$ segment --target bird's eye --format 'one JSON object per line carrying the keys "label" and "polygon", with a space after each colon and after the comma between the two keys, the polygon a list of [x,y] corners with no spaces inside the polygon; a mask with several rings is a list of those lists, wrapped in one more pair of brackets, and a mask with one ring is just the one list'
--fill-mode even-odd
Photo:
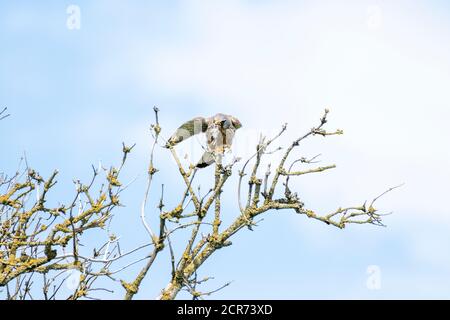
{"label": "bird's eye", "polygon": [[225,129],[227,129],[231,127],[231,122],[228,120],[223,120],[222,123],[222,127]]}

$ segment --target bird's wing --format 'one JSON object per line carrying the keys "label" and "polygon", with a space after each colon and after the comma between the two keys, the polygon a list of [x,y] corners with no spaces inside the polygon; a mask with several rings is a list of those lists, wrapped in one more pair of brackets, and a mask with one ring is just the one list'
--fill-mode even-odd
{"label": "bird's wing", "polygon": [[179,143],[192,136],[206,131],[208,127],[208,122],[206,118],[201,117],[197,117],[180,126],[176,131],[169,139],[166,146],[173,146]]}
{"label": "bird's wing", "polygon": [[238,129],[242,127],[242,125],[240,121],[235,117],[231,116],[231,121],[233,125],[236,128],[234,129]]}
{"label": "bird's wing", "polygon": [[212,152],[206,151],[198,162],[196,166],[196,168],[204,168],[210,165],[215,162],[215,160],[214,153]]}

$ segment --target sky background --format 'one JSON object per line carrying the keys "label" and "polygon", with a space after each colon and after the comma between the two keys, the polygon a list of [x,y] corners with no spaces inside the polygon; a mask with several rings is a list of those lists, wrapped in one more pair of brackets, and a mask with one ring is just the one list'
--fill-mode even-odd
{"label": "sky background", "polygon": [[[73,193],[73,178],[88,180],[92,164],[116,165],[121,160],[121,143],[137,144],[124,173],[126,182],[138,178],[123,195],[126,207],[117,211],[111,228],[122,238],[122,246],[130,249],[147,241],[147,235],[139,220],[139,207],[143,197],[150,144],[149,126],[153,121],[153,105],[160,107],[160,121],[166,138],[183,121],[199,115],[208,116],[219,112],[232,114],[241,120],[243,128],[238,131],[233,152],[243,157],[252,153],[259,133],[271,135],[288,121],[288,132],[279,142],[282,147],[316,124],[325,107],[330,108],[329,129],[344,128],[344,136],[312,139],[296,151],[296,156],[313,156],[321,152],[321,164],[336,163],[337,169],[320,174],[296,178],[292,185],[309,208],[325,213],[342,206],[359,205],[395,185],[406,184],[379,201],[378,208],[394,214],[385,218],[386,228],[364,225],[352,225],[342,231],[291,212],[269,212],[255,232],[245,230],[233,239],[234,245],[219,251],[200,269],[200,275],[216,277],[205,288],[214,289],[229,281],[234,283],[212,297],[219,299],[334,299],[450,298],[450,210],[448,205],[450,173],[449,128],[450,103],[450,5],[446,1],[192,1],[0,1],[0,108],[7,106],[11,116],[0,124],[0,170],[14,173],[20,158],[25,152],[29,163],[44,176],[56,168],[60,170],[59,183],[53,194],[55,201],[68,201]],[[171,192],[166,198],[166,206],[175,205],[184,188],[166,151],[158,147],[154,165],[160,169],[151,194],[149,207],[151,223],[156,227],[159,183],[164,182]],[[137,299],[153,299],[169,281],[169,256],[161,255],[152,274],[145,280]],[[237,175],[237,170],[224,191],[224,226],[238,213],[236,194]],[[67,28],[67,9],[72,3],[80,8],[80,29]],[[179,146],[180,153],[194,158],[199,154],[201,139]],[[372,270],[379,270],[380,287],[375,290],[367,285]],[[130,281],[138,270],[138,265],[124,273],[123,278]],[[198,176],[205,185],[212,172],[210,167]],[[123,290],[116,286],[113,294],[101,297],[122,298]]]}

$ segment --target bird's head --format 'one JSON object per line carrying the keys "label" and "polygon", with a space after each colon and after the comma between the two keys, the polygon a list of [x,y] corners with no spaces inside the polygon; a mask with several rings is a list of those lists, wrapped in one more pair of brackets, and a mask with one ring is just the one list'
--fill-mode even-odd
{"label": "bird's head", "polygon": [[228,129],[232,127],[235,129],[238,129],[242,127],[242,125],[240,121],[235,117],[230,115],[221,114],[217,114],[214,118],[213,121],[214,125],[215,125],[224,129]]}

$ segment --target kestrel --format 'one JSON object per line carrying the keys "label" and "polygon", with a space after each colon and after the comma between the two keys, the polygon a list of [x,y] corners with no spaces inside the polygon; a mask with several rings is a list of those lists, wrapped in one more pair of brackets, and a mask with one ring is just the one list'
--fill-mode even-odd
{"label": "kestrel", "polygon": [[222,154],[231,147],[236,130],[242,127],[241,123],[236,117],[219,113],[209,118],[197,117],[185,123],[177,129],[175,133],[170,137],[165,147],[171,147],[199,133],[206,133],[207,148],[201,159],[199,161],[196,166],[198,168],[204,168],[215,162],[215,155]]}

